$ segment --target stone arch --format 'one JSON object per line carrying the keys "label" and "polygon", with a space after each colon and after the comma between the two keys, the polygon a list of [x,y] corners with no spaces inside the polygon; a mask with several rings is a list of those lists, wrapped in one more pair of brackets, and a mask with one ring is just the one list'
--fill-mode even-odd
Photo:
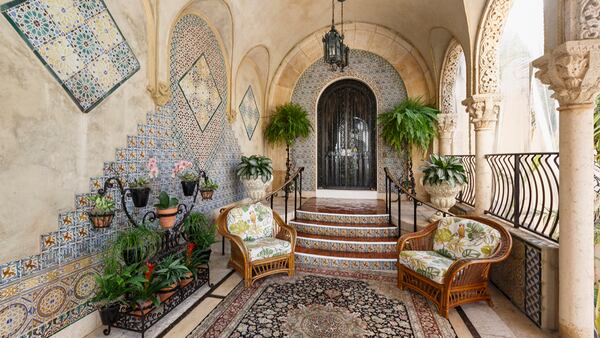
{"label": "stone arch", "polygon": [[506,21],[513,0],[494,0],[488,2],[478,30],[475,51],[475,75],[474,94],[494,94],[499,92],[499,69],[498,50],[499,44]]}
{"label": "stone arch", "polygon": [[[245,68],[250,67],[255,71],[258,83],[260,84],[260,88],[261,111],[265,108],[265,104],[267,88],[269,78],[270,54],[269,49],[264,45],[260,44],[252,47],[244,54],[239,63],[235,72],[235,85],[236,89],[235,92],[238,92],[238,86],[243,85],[240,81],[240,73],[244,71]],[[232,93],[232,98],[235,105],[242,98],[236,93]]]}
{"label": "stone arch", "polygon": [[[408,95],[412,97],[420,97],[429,102],[433,101],[435,94],[435,86],[430,72],[423,58],[415,47],[414,47],[398,33],[382,26],[368,23],[357,22],[346,24],[344,28],[347,42],[351,49],[367,51],[380,56],[392,64],[404,81]],[[270,86],[268,104],[270,108],[290,100],[295,84],[306,69],[316,61],[322,57],[322,43],[321,38],[329,27],[323,27],[305,38],[289,51],[280,64],[275,73]]]}
{"label": "stone arch", "polygon": [[453,38],[450,42],[445,54],[441,70],[439,90],[439,108],[441,112],[438,125],[439,135],[439,152],[445,155],[452,153],[451,146],[453,136],[457,123],[457,112],[455,90],[457,76],[460,57],[464,54],[461,44]]}

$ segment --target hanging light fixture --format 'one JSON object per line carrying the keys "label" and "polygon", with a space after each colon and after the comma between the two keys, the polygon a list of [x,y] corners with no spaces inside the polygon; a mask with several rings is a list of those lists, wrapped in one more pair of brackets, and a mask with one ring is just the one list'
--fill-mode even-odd
{"label": "hanging light fixture", "polygon": [[341,4],[341,21],[342,29],[340,34],[335,27],[335,0],[332,0],[332,18],[330,31],[325,34],[323,38],[324,56],[324,61],[331,66],[332,71],[339,69],[343,72],[345,67],[347,67],[349,63],[349,47],[344,44],[344,31],[343,12],[344,0],[338,0]]}

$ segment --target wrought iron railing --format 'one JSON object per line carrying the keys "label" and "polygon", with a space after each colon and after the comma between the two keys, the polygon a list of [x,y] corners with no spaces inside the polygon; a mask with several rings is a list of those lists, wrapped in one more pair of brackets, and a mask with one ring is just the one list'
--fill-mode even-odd
{"label": "wrought iron railing", "polygon": [[516,153],[512,154],[497,154],[485,155],[492,171],[492,198],[490,208],[485,212],[512,223],[515,228],[521,227],[551,240],[558,241],[559,219],[558,211],[559,193],[559,153]]}
{"label": "wrought iron railing", "polygon": [[465,169],[467,181],[465,186],[462,190],[457,197],[458,201],[467,205],[474,207],[475,203],[475,172],[476,164],[474,155],[454,155],[460,159]]}
{"label": "wrought iron railing", "polygon": [[431,204],[427,202],[420,200],[408,185],[410,185],[411,180],[409,178],[401,180],[408,183],[404,184],[395,176],[391,172],[386,166],[384,169],[385,175],[385,194],[386,212],[389,216],[389,223],[392,224],[392,195],[396,193],[397,199],[398,235],[402,236],[402,209],[401,196],[406,194],[408,201],[412,202],[413,214],[413,231],[418,231],[417,215],[418,216],[417,210],[419,206],[425,206],[439,213],[442,217],[455,215],[453,213],[439,209]]}

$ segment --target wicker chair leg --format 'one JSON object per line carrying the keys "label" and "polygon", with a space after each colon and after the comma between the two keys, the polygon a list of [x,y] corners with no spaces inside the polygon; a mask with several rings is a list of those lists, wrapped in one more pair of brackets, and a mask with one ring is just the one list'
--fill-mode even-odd
{"label": "wicker chair leg", "polygon": [[398,269],[398,279],[397,281],[398,287],[401,291],[402,290],[404,289],[403,282],[403,273],[401,268],[399,266]]}

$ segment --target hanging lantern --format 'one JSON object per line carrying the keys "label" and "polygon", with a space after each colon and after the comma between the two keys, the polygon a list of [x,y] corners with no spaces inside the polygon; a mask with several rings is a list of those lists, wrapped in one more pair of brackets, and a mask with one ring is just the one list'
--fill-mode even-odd
{"label": "hanging lantern", "polygon": [[334,23],[335,17],[335,0],[332,0],[332,22],[330,31],[325,34],[322,40],[323,41],[324,55],[324,61],[331,66],[332,72],[339,68],[342,72],[347,65],[348,65],[349,49],[344,43],[343,26],[343,2],[346,0],[337,0],[342,3],[341,7],[342,19],[342,33],[340,34],[337,30]]}

